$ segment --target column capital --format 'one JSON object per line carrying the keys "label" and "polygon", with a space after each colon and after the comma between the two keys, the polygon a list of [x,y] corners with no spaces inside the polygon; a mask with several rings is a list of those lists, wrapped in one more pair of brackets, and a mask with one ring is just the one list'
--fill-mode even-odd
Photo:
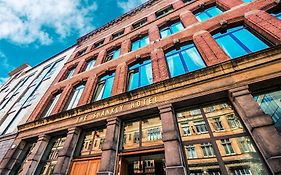
{"label": "column capital", "polygon": [[76,127],[72,127],[68,129],[68,131],[67,135],[76,134],[77,134],[82,130],[80,128]]}
{"label": "column capital", "polygon": [[116,117],[112,117],[114,118],[108,118],[107,121],[107,126],[112,125],[118,125],[119,127],[120,123],[120,119]]}
{"label": "column capital", "polygon": [[249,86],[247,85],[243,86],[242,86],[231,89],[228,91],[229,97],[233,99],[233,98],[245,95],[247,95],[251,94],[250,89],[249,91]]}
{"label": "column capital", "polygon": [[173,112],[174,110],[172,104],[166,104],[164,105],[158,106],[158,110],[160,111],[160,114],[164,113]]}

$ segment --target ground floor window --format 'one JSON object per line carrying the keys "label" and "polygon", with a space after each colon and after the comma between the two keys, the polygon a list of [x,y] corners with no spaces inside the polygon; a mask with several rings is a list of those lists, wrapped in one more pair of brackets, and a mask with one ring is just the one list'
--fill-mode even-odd
{"label": "ground floor window", "polygon": [[268,174],[267,169],[255,147],[253,142],[246,132],[246,129],[240,121],[240,117],[235,112],[230,104],[223,102],[221,103],[217,103],[210,105],[204,105],[197,108],[179,110],[176,113],[180,134],[182,139],[185,151],[189,170],[191,175],[203,175],[207,174],[214,175],[226,174],[237,175]]}

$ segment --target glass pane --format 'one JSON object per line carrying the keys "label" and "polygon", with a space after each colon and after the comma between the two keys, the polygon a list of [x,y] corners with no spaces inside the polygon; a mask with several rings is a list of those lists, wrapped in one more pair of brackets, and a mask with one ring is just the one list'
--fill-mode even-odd
{"label": "glass pane", "polygon": [[177,113],[177,117],[179,128],[180,134],[182,138],[182,141],[190,141],[195,139],[195,138],[199,139],[198,138],[202,139],[205,138],[210,138],[206,125],[206,124],[201,113],[200,109],[193,109],[195,110],[190,110],[184,111]]}
{"label": "glass pane", "polygon": [[112,59],[115,59],[119,57],[120,55],[120,48],[114,51]]}
{"label": "glass pane", "polygon": [[184,28],[181,22],[176,22],[178,23],[173,24],[171,27],[172,32],[175,33],[176,33],[184,29]]}
{"label": "glass pane", "polygon": [[140,45],[140,42],[141,41],[137,40],[132,43],[132,47],[131,50],[134,51],[138,49],[139,49]]}
{"label": "glass pane", "polygon": [[196,14],[196,19],[197,17],[198,21],[202,22],[210,18],[207,14],[203,12],[200,12]]}
{"label": "glass pane", "polygon": [[167,59],[168,66],[169,68],[170,76],[173,77],[180,75],[185,74],[185,72],[182,61],[181,60],[179,54],[177,54],[169,56],[165,59]]}
{"label": "glass pane", "polygon": [[129,74],[129,82],[128,89],[129,91],[135,89],[139,87],[139,73],[138,71],[134,71],[130,73]]}
{"label": "glass pane", "polygon": [[152,84],[152,66],[150,62],[149,64],[147,64],[143,66],[140,67],[141,82],[139,83],[141,83],[140,86],[142,87],[147,85]]}
{"label": "glass pane", "polygon": [[170,35],[171,35],[170,28],[165,28],[160,31],[161,38],[164,38]]}
{"label": "glass pane", "polygon": [[242,125],[239,120],[231,106],[226,103],[221,103],[219,104],[213,105],[203,108],[205,114],[207,118],[212,131],[215,137],[216,136],[223,136],[228,135],[241,133],[245,132]]}
{"label": "glass pane", "polygon": [[243,0],[243,2],[252,2],[252,0]]}
{"label": "glass pane", "polygon": [[100,129],[102,130],[98,130],[94,132],[94,136],[93,143],[91,151],[91,154],[100,153],[101,153],[102,150],[101,149],[105,139],[106,129]]}
{"label": "glass pane", "polygon": [[262,41],[249,31],[248,30],[244,28],[244,29],[238,31],[233,34],[248,48],[251,52],[256,52],[260,50],[262,50],[268,48],[268,46]]}
{"label": "glass pane", "polygon": [[214,17],[222,13],[222,12],[219,8],[215,7],[212,7],[206,10],[206,11],[210,16]]}
{"label": "glass pane", "polygon": [[162,134],[161,136],[162,131],[162,127],[160,117],[154,117],[156,118],[144,119],[142,122],[142,146],[150,146],[155,145],[162,144]]}
{"label": "glass pane", "polygon": [[139,134],[140,128],[139,130],[140,122],[138,121],[134,121],[136,122],[128,122],[124,123],[123,134],[123,147],[121,148],[125,149],[136,148],[140,146],[140,132]]}
{"label": "glass pane", "polygon": [[140,43],[140,47],[143,47],[149,44],[149,40],[148,36],[146,36],[142,38]]}
{"label": "glass pane", "polygon": [[105,88],[103,94],[102,99],[109,97],[110,97],[113,84],[114,78],[114,76],[109,78],[106,80]]}
{"label": "glass pane", "polygon": [[264,112],[266,114],[270,116],[274,122],[276,128],[281,128],[281,90],[257,95],[254,98]]}
{"label": "glass pane", "polygon": [[222,49],[232,58],[236,58],[247,54],[247,52],[235,41],[228,35],[226,35],[224,36],[216,39],[216,40]]}
{"label": "glass pane", "polygon": [[246,174],[255,175],[253,174],[267,175],[269,174],[266,169],[266,168],[263,163],[252,142],[248,136],[245,136],[241,137],[237,137],[221,140],[217,140],[216,142],[218,146],[224,162],[230,175],[232,173],[241,174]]}
{"label": "glass pane", "polygon": [[206,67],[204,62],[203,61],[203,60],[195,47],[191,47],[191,48],[187,50],[182,52],[182,54],[184,58],[186,65],[188,69],[188,72],[190,72]]}
{"label": "glass pane", "polygon": [[101,100],[102,98],[103,90],[104,92],[105,83],[104,82],[99,84],[98,83],[95,94],[94,101]]}

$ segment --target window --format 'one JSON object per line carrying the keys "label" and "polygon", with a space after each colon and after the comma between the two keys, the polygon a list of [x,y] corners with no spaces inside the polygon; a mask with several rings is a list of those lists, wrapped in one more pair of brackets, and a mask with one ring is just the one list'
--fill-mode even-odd
{"label": "window", "polygon": [[272,16],[274,16],[280,20],[281,20],[281,9],[280,8],[276,10],[271,13]]}
{"label": "window", "polygon": [[[218,157],[221,157],[224,164],[224,168],[227,170],[227,174],[232,174],[232,169],[238,165],[248,166],[253,174],[269,175],[260,155],[255,149],[253,142],[246,131],[244,126],[240,125],[239,118],[229,104],[225,102],[221,102],[219,103],[204,105],[196,108],[176,110],[176,117],[182,142],[185,149],[186,161],[190,170],[191,174],[201,174],[220,175],[222,171],[219,166]],[[234,122],[234,126],[239,125],[239,127],[231,127],[228,123],[229,116]],[[215,128],[221,128],[223,125],[223,130],[218,130]],[[195,104],[193,102],[187,103],[190,105]]]}
{"label": "window", "polygon": [[252,2],[252,0],[241,0],[244,2]]}
{"label": "window", "polygon": [[280,104],[281,98],[281,90],[277,90],[279,91],[267,92],[269,93],[264,93],[257,95],[254,96],[255,101],[257,102],[265,114],[269,115],[272,119],[275,124],[276,129],[277,128],[281,128],[281,102]]}
{"label": "window", "polygon": [[86,61],[83,71],[87,71],[93,68],[96,62],[96,57],[94,57]]}
{"label": "window", "polygon": [[197,157],[194,145],[187,145],[186,147],[188,158],[189,159],[193,159],[197,158]]}
{"label": "window", "polygon": [[66,76],[65,74],[64,80],[71,78],[74,74],[75,70],[75,67],[74,67],[72,68],[71,68],[68,70],[67,71]]}
{"label": "window", "polygon": [[184,4],[185,3],[191,2],[196,0],[183,0]]}
{"label": "window", "polygon": [[112,88],[113,86],[113,84],[115,73],[110,73],[112,74],[108,74],[103,76],[99,78],[95,91],[93,101],[96,101],[110,97]]}
{"label": "window", "polygon": [[132,41],[131,51],[133,51],[138,50],[138,49],[143,47],[149,44],[149,39],[147,35],[146,35],[139,37],[136,39]]}
{"label": "window", "polygon": [[104,60],[104,62],[105,62],[116,59],[120,56],[120,47],[117,47],[108,51],[106,56]]}
{"label": "window", "polygon": [[59,93],[52,95],[52,97],[49,101],[47,105],[42,114],[42,118],[48,117],[50,115],[54,108],[57,103],[58,99],[59,100],[61,93],[60,91]]}
{"label": "window", "polygon": [[249,54],[255,52],[268,48],[269,46],[248,29],[248,27],[242,26],[231,28],[226,30],[228,31],[224,32],[220,32],[216,34],[213,36],[214,38],[220,46],[232,59]]}
{"label": "window", "polygon": [[80,156],[91,155],[98,153],[101,153],[101,149],[104,142],[105,138],[106,129],[99,129],[97,130],[89,131],[85,132],[83,138],[83,142],[82,147],[80,152]]}
{"label": "window", "polygon": [[210,143],[202,143],[201,146],[202,152],[203,150],[204,157],[211,157],[216,156],[214,154],[214,150],[212,144]]}
{"label": "window", "polygon": [[227,118],[228,124],[230,127],[231,128],[235,129],[236,128],[242,128],[242,126],[239,120],[233,115],[229,115]]}
{"label": "window", "polygon": [[77,106],[80,99],[84,90],[85,86],[84,84],[79,84],[81,85],[76,86],[73,90],[67,103],[66,102],[65,110],[67,110],[75,108]]}
{"label": "window", "polygon": [[242,168],[236,168],[231,170],[232,174],[235,175],[252,175],[251,170],[249,168],[245,168],[241,167]]}
{"label": "window", "polygon": [[103,39],[99,41],[95,43],[94,42],[93,48],[97,48],[101,47],[104,43],[104,39]]}
{"label": "window", "polygon": [[184,29],[183,25],[182,25],[181,21],[179,21],[169,24],[166,25],[160,29],[160,32],[161,38],[164,38],[169,36],[180,31]]}
{"label": "window", "polygon": [[63,61],[65,57],[64,57],[60,59],[54,63],[53,64],[49,70],[48,71],[46,75],[45,75],[43,80],[45,80],[51,78],[54,73],[61,64]]}
{"label": "window", "polygon": [[157,19],[158,18],[159,18],[167,14],[172,11],[173,11],[173,6],[171,5],[162,10],[158,11],[155,13]]}
{"label": "window", "polygon": [[142,87],[147,85],[152,84],[153,80],[152,75],[152,69],[151,60],[149,59],[144,61],[143,61],[133,65],[129,67],[128,78],[128,91]]}
{"label": "window", "polygon": [[222,13],[222,9],[221,11],[217,6],[213,6],[213,7],[208,8],[202,11],[196,13],[195,15],[198,21],[202,22],[205,21],[210,18],[217,16]]}
{"label": "window", "polygon": [[77,52],[76,56],[74,57],[78,57],[84,55],[86,52],[87,48],[85,48]]}
{"label": "window", "polygon": [[123,128],[122,131],[123,135],[122,144],[122,148],[125,149],[135,148],[139,147],[143,147],[162,144],[162,137],[161,132],[162,130],[160,117],[154,117],[152,118],[144,119],[136,121],[130,122],[124,122]]}
{"label": "window", "polygon": [[132,24],[133,29],[135,29],[139,28],[143,26],[147,23],[147,18],[145,18],[141,19],[142,20],[135,22],[137,23]]}
{"label": "window", "polygon": [[224,148],[226,155],[235,154],[235,153],[232,146],[230,139],[221,139],[221,142]]}
{"label": "window", "polygon": [[195,14],[196,17],[198,21],[202,22],[205,21],[210,18],[217,16],[222,13],[222,9],[221,11],[217,6],[213,6],[213,7],[208,8]]}
{"label": "window", "polygon": [[201,56],[196,48],[194,44],[188,44],[184,45],[169,51],[170,52],[165,53],[165,55],[171,77],[174,77],[187,73],[206,67],[206,66]]}
{"label": "window", "polygon": [[224,130],[222,123],[223,122],[219,119],[221,118],[214,118],[214,126],[216,130],[217,131]]}
{"label": "window", "polygon": [[49,175],[53,174],[54,169],[57,163],[58,158],[59,154],[59,153],[63,148],[66,138],[67,137],[58,137],[60,138],[51,139],[51,140],[48,147],[46,148],[49,148],[44,154],[42,159],[40,163],[41,167],[40,167],[36,170],[35,174],[45,175]]}
{"label": "window", "polygon": [[120,31],[113,34],[112,35],[112,40],[120,38],[124,33],[124,29]]}

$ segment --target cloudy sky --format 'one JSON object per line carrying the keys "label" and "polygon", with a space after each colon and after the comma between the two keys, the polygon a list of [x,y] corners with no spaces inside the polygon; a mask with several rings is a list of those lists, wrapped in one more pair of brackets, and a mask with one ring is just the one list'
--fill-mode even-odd
{"label": "cloudy sky", "polygon": [[4,82],[8,76],[7,73],[24,63],[34,66],[46,59],[68,47],[74,44],[79,37],[106,23],[141,4],[147,0],[0,0],[0,84]]}

